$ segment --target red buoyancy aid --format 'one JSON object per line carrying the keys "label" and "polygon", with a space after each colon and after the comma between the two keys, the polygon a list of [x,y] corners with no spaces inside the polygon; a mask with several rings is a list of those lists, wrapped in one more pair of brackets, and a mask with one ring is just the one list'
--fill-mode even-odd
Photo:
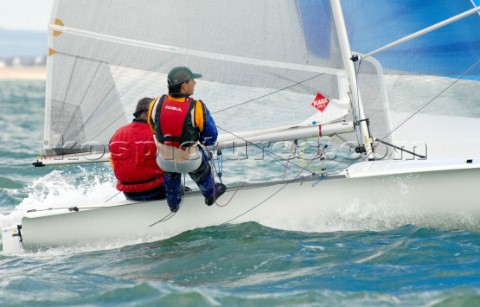
{"label": "red buoyancy aid", "polygon": [[189,98],[184,102],[175,101],[168,99],[168,96],[164,95],[159,100],[155,116],[155,130],[157,139],[160,143],[179,148],[180,147],[189,147],[195,144],[199,139],[199,131],[195,126],[193,122],[192,110],[195,108],[196,102],[193,98]]}
{"label": "red buoyancy aid", "polygon": [[110,149],[113,168],[117,181],[116,187],[119,191],[128,192],[143,192],[155,188],[164,182],[163,172],[158,166],[156,162],[156,157],[157,149],[152,132],[146,121],[140,120],[135,120],[134,122],[119,129],[112,138],[110,142]]}

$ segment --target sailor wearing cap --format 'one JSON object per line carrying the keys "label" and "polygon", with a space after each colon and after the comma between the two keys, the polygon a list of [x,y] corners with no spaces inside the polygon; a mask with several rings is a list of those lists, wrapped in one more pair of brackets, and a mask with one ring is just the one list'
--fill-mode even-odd
{"label": "sailor wearing cap", "polygon": [[196,100],[191,97],[194,93],[196,83],[195,78],[201,78],[201,74],[194,73],[187,67],[175,67],[168,73],[168,87],[169,93],[158,98],[151,104],[148,117],[148,121],[155,133],[155,137],[158,148],[157,164],[164,170],[164,182],[166,190],[168,204],[172,212],[177,212],[184,192],[181,184],[181,173],[188,173],[198,186],[205,199],[205,203],[210,207],[216,199],[226,191],[226,186],[221,183],[215,183],[209,162],[206,153],[199,145],[211,146],[215,144],[218,133],[215,123],[206,106],[201,100]]}

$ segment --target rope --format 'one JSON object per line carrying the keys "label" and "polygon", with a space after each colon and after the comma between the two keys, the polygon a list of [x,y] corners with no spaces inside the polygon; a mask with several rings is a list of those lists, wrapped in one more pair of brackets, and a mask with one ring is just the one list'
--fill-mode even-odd
{"label": "rope", "polygon": [[423,105],[416,111],[399,124],[381,139],[383,140],[397,130],[417,114],[431,103],[434,101],[453,86],[466,75],[477,66],[480,62],[480,60],[479,60],[473,64],[457,78],[448,86],[443,90],[438,93],[438,94],[428,101]]}
{"label": "rope", "polygon": [[122,192],[120,191],[119,191],[116,193],[111,197],[104,202],[105,203],[109,202],[111,200],[119,194]]}
{"label": "rope", "polygon": [[239,186],[240,187],[235,188],[233,193],[226,203],[223,204],[219,204],[216,200],[215,203],[218,207],[225,207],[230,204],[230,203],[233,199],[239,190],[245,186],[247,184],[245,183]]}
{"label": "rope", "polygon": [[215,176],[216,174],[219,179],[220,183],[224,183],[222,181],[223,162],[223,158],[222,153],[220,149],[218,149],[217,154],[217,158],[218,172],[217,169],[215,166],[215,163],[213,163],[213,157],[210,152],[206,149],[209,159],[209,163],[211,167],[212,172],[212,176],[216,177]]}
{"label": "rope", "polygon": [[[176,212],[169,212],[168,214],[159,220],[148,226],[151,227],[152,227],[159,223],[166,221],[172,218],[176,213]],[[180,208],[181,204],[179,205],[179,209],[178,208],[177,213]],[[183,203],[183,199],[182,197],[182,202],[180,202]]]}
{"label": "rope", "polygon": [[223,168],[223,157],[221,149],[217,150],[217,160],[218,170],[217,175],[221,183],[224,183],[222,182]]}
{"label": "rope", "polygon": [[[170,212],[165,216],[149,226],[150,227],[152,227],[159,223],[166,221],[172,218],[181,208],[184,202],[184,198],[182,195],[181,201],[176,212]],[[186,178],[186,174],[184,173],[183,173],[183,189],[185,189]]]}
{"label": "rope", "polygon": [[[238,215],[226,221],[219,225],[221,226],[225,225],[231,222],[248,213],[262,205],[280,192],[286,187],[290,184],[298,180],[298,176],[307,168],[314,159],[312,159],[297,175],[295,178],[288,181],[279,188],[279,189],[263,200],[249,209]],[[329,172],[324,172],[319,178],[319,180],[314,184],[316,185],[322,180],[326,178],[325,174]],[[239,187],[237,191],[240,189]]]}
{"label": "rope", "polygon": [[[274,159],[274,161],[278,162],[283,163],[283,158],[268,150],[252,142],[250,142],[246,139],[230,131],[219,126],[217,126],[217,128],[242,140],[245,141],[246,144],[250,144],[262,150],[268,155]],[[291,164],[299,168],[303,167],[293,162]],[[292,173],[296,172],[290,168],[288,168],[288,164],[285,164],[285,168],[286,166]]]}
{"label": "rope", "polygon": [[50,208],[42,209],[33,209],[27,210],[27,213],[36,212],[50,211],[57,210],[66,210],[78,212],[78,211],[92,209],[110,209],[119,207],[135,205],[143,202],[145,201],[134,201],[134,202],[126,204],[122,204],[113,206],[98,206],[78,207],[79,206],[65,207]]}
{"label": "rope", "polygon": [[226,221],[219,225],[221,226],[225,225],[238,218],[250,212],[256,208],[263,204],[267,201],[272,198],[287,186],[290,182],[288,182],[286,183],[276,191],[265,199],[256,205],[242,213]]}
{"label": "rope", "polygon": [[[223,160],[222,153],[220,149],[217,152],[217,162],[219,167],[219,171],[216,170],[215,165],[213,162],[213,157],[210,153],[206,147],[206,149],[209,159],[209,165],[210,163],[212,177],[215,178],[215,173],[219,179],[220,183],[222,183],[223,185],[222,178]],[[215,199],[215,204],[219,207],[224,207],[228,205],[238,191],[238,189],[237,189],[230,198],[225,204],[221,205],[217,202],[217,199]]]}
{"label": "rope", "polygon": [[213,114],[226,111],[254,101],[270,96],[283,91],[290,88],[300,85],[306,82],[314,79],[320,76],[324,75],[324,73],[320,73],[318,74],[317,74],[312,77],[299,81],[287,86],[271,92],[260,96],[255,98],[250,99],[232,106],[213,112],[210,113]]}

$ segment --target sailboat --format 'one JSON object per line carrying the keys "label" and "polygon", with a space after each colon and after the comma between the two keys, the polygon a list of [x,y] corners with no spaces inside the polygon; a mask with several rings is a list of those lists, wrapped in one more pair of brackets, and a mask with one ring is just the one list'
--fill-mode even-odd
{"label": "sailboat", "polygon": [[[408,0],[393,1],[317,0],[252,0],[170,1],[127,0],[79,1],[56,0],[53,5],[49,28],[44,138],[44,154],[33,164],[40,166],[81,163],[103,163],[109,161],[108,143],[117,128],[130,122],[135,103],[141,98],[160,96],[166,91],[166,75],[172,67],[185,65],[202,74],[194,94],[208,105],[220,133],[218,143],[210,149],[216,162],[229,153],[238,156],[238,164],[254,168],[251,151],[272,157],[272,168],[282,169],[290,175],[272,178],[266,175],[259,180],[243,180],[228,183],[228,191],[217,202],[218,206],[206,207],[199,191],[187,192],[179,211],[172,215],[165,201],[110,201],[92,204],[67,203],[63,208],[38,208],[25,212],[20,224],[2,229],[3,252],[41,249],[58,246],[73,246],[134,239],[144,242],[165,239],[195,228],[253,221],[268,226],[296,230],[287,223],[292,219],[304,223],[303,231],[315,231],[321,217],[346,213],[352,206],[365,207],[373,205],[413,217],[404,222],[436,226],[454,215],[464,216],[449,226],[460,227],[467,221],[480,221],[480,164],[472,156],[480,153],[472,151],[456,161],[429,158],[428,145],[414,135],[411,143],[396,143],[395,132],[402,129],[426,105],[444,98],[455,88],[468,89],[455,92],[456,103],[466,102],[479,91],[480,37],[475,30],[480,26],[479,11],[469,0],[420,2]],[[397,97],[404,97],[408,116],[396,126],[392,126],[389,111],[392,95]],[[437,96],[428,97],[424,89],[434,90]],[[409,90],[413,87],[423,90],[414,94]]]}

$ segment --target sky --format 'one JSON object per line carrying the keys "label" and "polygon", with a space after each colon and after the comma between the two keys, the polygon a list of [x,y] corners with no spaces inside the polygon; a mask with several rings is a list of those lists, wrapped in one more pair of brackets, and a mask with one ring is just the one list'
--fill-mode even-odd
{"label": "sky", "polygon": [[47,28],[53,0],[0,0],[0,28],[15,30],[29,30],[47,32]]}

